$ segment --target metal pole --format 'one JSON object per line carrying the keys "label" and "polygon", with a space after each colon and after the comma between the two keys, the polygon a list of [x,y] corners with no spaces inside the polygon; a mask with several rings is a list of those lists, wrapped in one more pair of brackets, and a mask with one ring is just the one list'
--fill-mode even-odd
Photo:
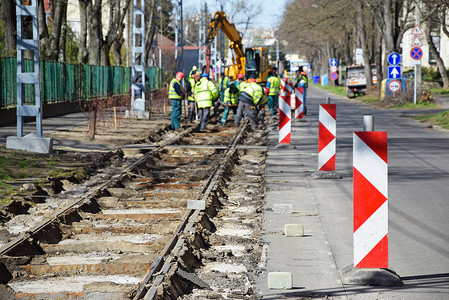
{"label": "metal pole", "polygon": [[331,101],[330,97],[326,97],[325,100],[325,104],[331,104]]}
{"label": "metal pole", "polygon": [[417,66],[415,63],[414,70],[414,104],[416,104],[417,100],[416,102],[417,96]]}
{"label": "metal pole", "polygon": [[372,115],[365,115],[364,117],[363,115],[364,131],[374,131],[374,116]]}
{"label": "metal pole", "polygon": [[[422,90],[422,77],[421,62],[420,60],[415,63],[419,63],[420,64],[415,64],[415,87],[414,104],[416,104],[417,100],[421,96]],[[420,23],[420,16],[421,18],[420,12],[419,1],[417,1],[415,5],[415,21],[418,26]]]}
{"label": "metal pole", "polygon": [[276,66],[278,74],[279,74],[279,40],[276,40]]}

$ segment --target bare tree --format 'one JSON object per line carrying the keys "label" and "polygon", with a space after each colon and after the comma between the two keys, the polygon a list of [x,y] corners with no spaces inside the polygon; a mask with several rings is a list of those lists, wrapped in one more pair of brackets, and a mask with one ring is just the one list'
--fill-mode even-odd
{"label": "bare tree", "polygon": [[39,29],[41,48],[41,55],[44,60],[51,61],[59,61],[64,62],[65,60],[66,23],[67,17],[67,0],[56,1],[51,3],[51,13],[52,19],[50,31],[47,25],[43,0],[39,0]]}
{"label": "bare tree", "polygon": [[289,51],[298,51],[310,61],[315,61],[315,70],[328,71],[330,58],[343,58],[342,64],[348,63],[351,64],[353,59],[349,60],[349,56],[352,57],[349,53],[353,50],[355,42],[354,30],[356,26],[355,9],[355,5],[354,1],[342,1],[344,0],[324,1],[292,0],[287,5],[280,28],[277,33],[280,39],[284,41],[284,50]]}
{"label": "bare tree", "polygon": [[248,29],[252,24],[254,17],[259,14],[263,12],[263,7],[258,3],[252,3],[247,0],[237,0],[235,1],[231,1],[231,9],[227,15],[230,21],[231,22],[238,26],[241,32],[243,38]]}
{"label": "bare tree", "polygon": [[436,62],[438,70],[442,79],[443,83],[443,88],[449,88],[449,77],[443,59],[442,59],[439,51],[436,46],[432,36],[432,32],[439,32],[441,28],[445,34],[449,36],[449,33],[446,24],[446,13],[449,6],[444,2],[449,2],[449,1],[433,0],[427,0],[423,1],[424,7],[420,12],[426,24],[424,28],[424,32],[426,40],[429,46],[429,49]]}
{"label": "bare tree", "polygon": [[[78,0],[80,12],[80,62],[84,63],[88,63],[95,65],[110,65],[110,61],[109,54],[112,46],[114,45],[115,51],[116,63],[121,61],[121,59],[117,59],[120,55],[120,50],[123,43],[124,19],[128,11],[130,0],[106,0],[108,1],[98,0],[94,1],[90,0]],[[109,16],[108,31],[103,38],[103,30],[102,15],[106,6],[109,6]],[[89,45],[87,45],[87,37],[89,37]]]}

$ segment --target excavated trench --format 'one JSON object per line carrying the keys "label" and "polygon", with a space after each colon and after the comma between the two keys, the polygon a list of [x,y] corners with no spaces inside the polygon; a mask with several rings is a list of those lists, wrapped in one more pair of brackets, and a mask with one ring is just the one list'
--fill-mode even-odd
{"label": "excavated trench", "polygon": [[[252,299],[257,297],[251,286],[252,277],[260,260],[262,248],[257,239],[261,223],[261,210],[264,192],[265,132],[261,130],[243,134],[243,144],[239,144],[223,159],[228,145],[237,132],[237,128],[218,127],[207,133],[187,133],[174,144],[168,145],[150,155],[110,183],[100,189],[84,186],[73,194],[92,191],[83,201],[72,207],[63,199],[29,217],[35,221],[21,221],[19,226],[14,228],[14,221],[7,230],[27,233],[22,242],[3,253],[0,262],[0,295],[5,299],[156,299],[176,298],[189,299],[214,298]],[[188,201],[200,198],[206,192],[204,185],[218,165],[224,165],[212,185],[207,188],[206,210],[187,210]],[[99,175],[96,183],[103,182],[115,176],[123,167],[111,165],[110,169]],[[65,213],[52,218],[46,226],[33,231],[45,217],[51,214],[51,208],[63,210],[67,207]],[[161,255],[170,243],[174,243],[165,256]]]}

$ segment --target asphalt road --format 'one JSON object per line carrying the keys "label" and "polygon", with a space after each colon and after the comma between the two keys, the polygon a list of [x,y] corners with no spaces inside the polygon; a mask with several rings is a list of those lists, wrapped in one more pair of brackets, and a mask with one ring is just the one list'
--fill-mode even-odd
{"label": "asphalt road", "polygon": [[[308,92],[308,115],[297,131],[292,134],[292,142],[303,153],[317,153],[318,119],[318,103],[324,103],[325,96],[330,96],[333,103],[337,104],[337,143],[336,170],[344,179],[336,180],[310,179],[311,190],[316,200],[324,232],[329,242],[338,270],[353,263],[352,234],[352,148],[353,131],[363,131],[363,115],[374,115],[375,131],[388,131],[389,201],[389,268],[395,271],[404,282],[404,286],[399,288],[390,288],[345,286],[342,290],[328,290],[332,294],[338,294],[353,299],[449,299],[449,132],[436,131],[417,121],[408,117],[419,112],[389,109],[375,109],[348,99],[332,95],[317,88],[311,87]],[[311,172],[317,169],[317,157],[303,158],[304,167]]]}

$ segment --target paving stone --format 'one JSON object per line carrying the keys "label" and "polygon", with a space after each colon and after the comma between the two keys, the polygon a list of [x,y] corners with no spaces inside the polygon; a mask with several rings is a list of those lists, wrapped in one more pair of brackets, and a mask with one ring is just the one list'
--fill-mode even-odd
{"label": "paving stone", "polygon": [[269,289],[292,289],[293,283],[293,278],[292,273],[288,272],[271,272],[269,273],[268,274],[268,285]]}
{"label": "paving stone", "polygon": [[303,237],[304,235],[304,228],[302,224],[285,224],[284,228],[284,232],[285,236],[290,237]]}
{"label": "paving stone", "polygon": [[274,213],[283,214],[290,214],[292,211],[292,204],[274,204]]}

